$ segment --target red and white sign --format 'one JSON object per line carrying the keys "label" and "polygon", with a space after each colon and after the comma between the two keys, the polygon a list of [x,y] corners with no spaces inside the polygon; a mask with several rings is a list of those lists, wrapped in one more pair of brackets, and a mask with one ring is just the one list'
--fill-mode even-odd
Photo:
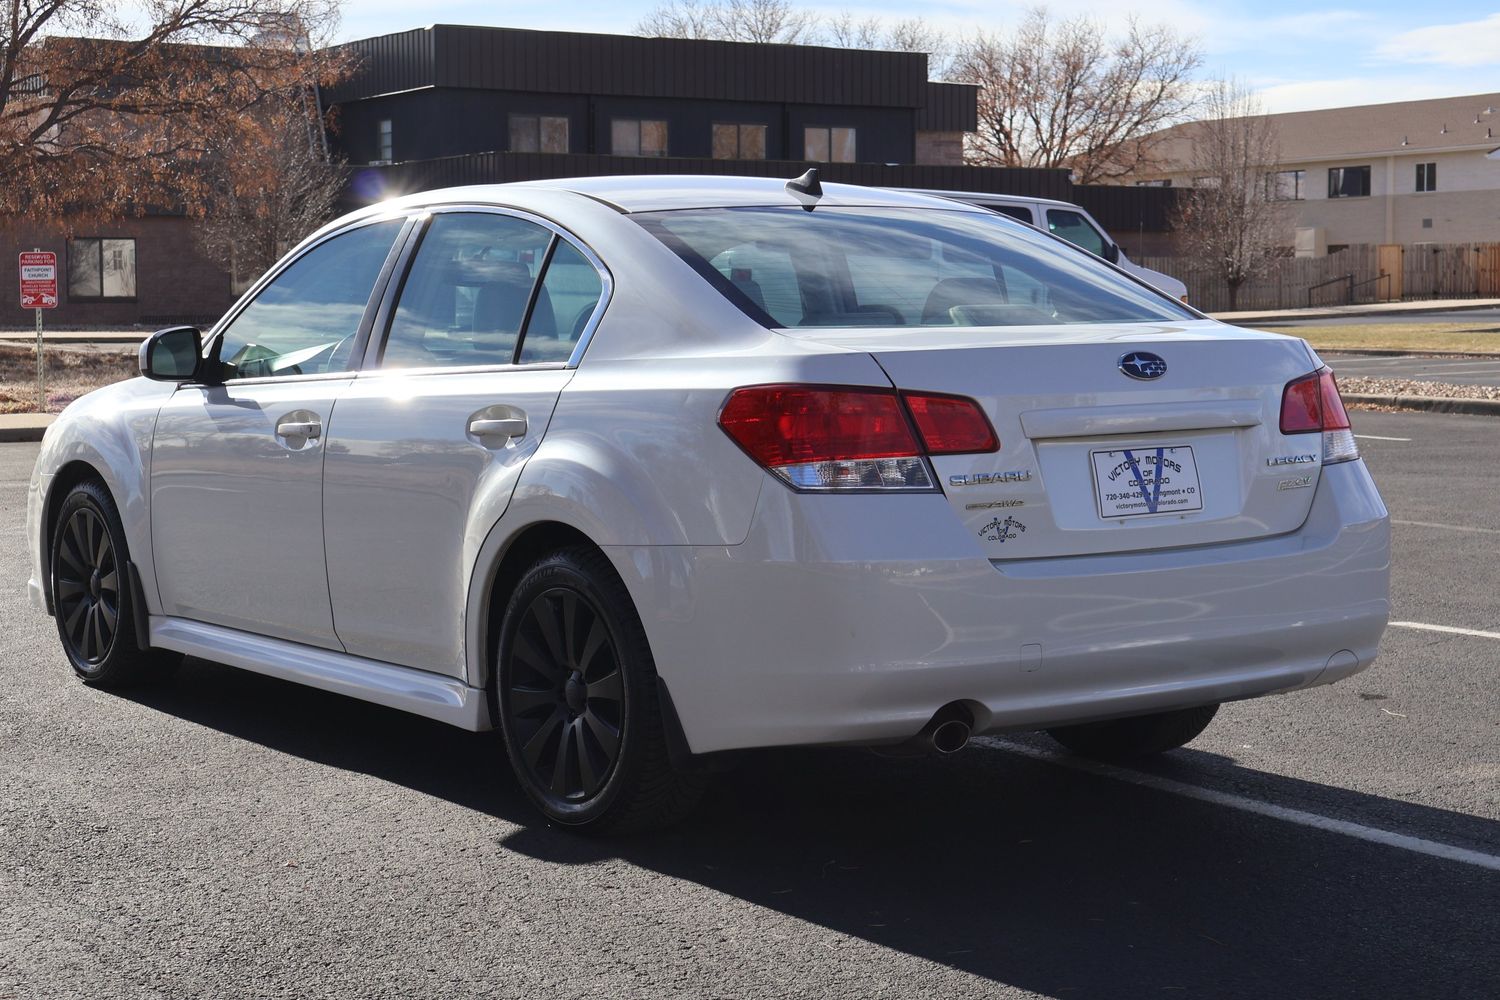
{"label": "red and white sign", "polygon": [[57,258],[54,252],[21,252],[19,257],[20,304],[23,309],[47,309],[56,308],[58,304],[57,269]]}

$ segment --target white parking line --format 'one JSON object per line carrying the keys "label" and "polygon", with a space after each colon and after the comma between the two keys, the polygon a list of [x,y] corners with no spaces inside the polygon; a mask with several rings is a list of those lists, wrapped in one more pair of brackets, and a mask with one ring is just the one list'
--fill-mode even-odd
{"label": "white parking line", "polygon": [[1354,437],[1358,439],[1376,440],[1400,442],[1410,442],[1412,438],[1362,434],[1355,434]]}
{"label": "white parking line", "polygon": [[1500,529],[1495,529],[1472,526],[1468,526],[1400,519],[1392,519],[1391,523],[1401,525],[1450,530],[1474,533],[1500,534]]}
{"label": "white parking line", "polygon": [[989,738],[985,741],[1028,758],[1222,806],[1437,858],[1471,865],[1500,872],[1500,856],[1406,835],[1265,802],[1120,767],[1055,754],[1034,747],[1005,740]]}
{"label": "white parking line", "polygon": [[1390,622],[1389,626],[1412,629],[1493,639],[1500,640],[1500,632],[1488,631],[1433,624],[1410,622]]}

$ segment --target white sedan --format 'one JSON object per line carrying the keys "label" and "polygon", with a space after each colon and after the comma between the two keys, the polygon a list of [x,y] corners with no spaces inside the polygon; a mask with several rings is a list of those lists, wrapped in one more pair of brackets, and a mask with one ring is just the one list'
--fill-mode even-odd
{"label": "white sedan", "polygon": [[687,810],[720,752],[802,743],[954,752],[975,733],[1044,729],[1073,752],[1113,758],[1171,750],[1197,736],[1223,702],[1337,682],[1371,665],[1388,617],[1389,517],[1362,461],[1331,374],[1303,340],[1224,327],[1044,235],[970,206],[924,196],[819,183],[813,172],[795,181],[706,177],[598,178],[434,191],[373,206],[327,225],[276,264],[211,331],[164,329],[141,347],[141,377],[80,398],[48,430],[28,497],[32,602],[53,616],[73,671],[99,686],[141,680],[186,653],[416,713],[471,730],[496,729],[521,785],[552,822],[614,832],[664,823]]}

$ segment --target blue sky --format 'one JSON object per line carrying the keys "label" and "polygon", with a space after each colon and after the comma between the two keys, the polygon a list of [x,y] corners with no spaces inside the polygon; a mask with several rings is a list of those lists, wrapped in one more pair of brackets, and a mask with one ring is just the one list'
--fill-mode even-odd
{"label": "blue sky", "polygon": [[[1270,111],[1288,111],[1500,91],[1500,1],[1445,0],[1423,3],[1377,0],[1326,6],[1277,0],[1055,0],[1047,5],[1057,15],[1087,14],[1117,24],[1133,13],[1145,21],[1166,21],[1198,39],[1205,54],[1205,76],[1233,75],[1250,84]],[[438,22],[625,33],[655,4],[649,0],[570,0],[549,4],[443,0],[421,5],[393,0],[353,0],[345,5],[341,37],[354,39]],[[808,0],[809,9],[894,19],[919,14],[935,24],[957,31],[1007,26],[1029,5],[1022,0],[953,0],[923,4],[890,0],[822,3]]]}

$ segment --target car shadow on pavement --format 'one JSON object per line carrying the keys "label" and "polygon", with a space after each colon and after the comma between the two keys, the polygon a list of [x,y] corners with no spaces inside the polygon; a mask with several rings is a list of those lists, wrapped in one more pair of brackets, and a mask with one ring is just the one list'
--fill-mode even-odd
{"label": "car shadow on pavement", "polygon": [[[892,760],[853,750],[778,751],[747,756],[736,770],[719,776],[699,813],[676,830],[628,839],[592,840],[543,824],[502,766],[496,741],[388,709],[192,660],[175,683],[129,694],[143,705],[303,759],[374,776],[518,825],[502,839],[505,849],[551,863],[580,865],[617,859],[837,932],[989,980],[1052,997],[1493,997],[1500,994],[1500,874],[1177,796],[980,745],[951,758]],[[1152,768],[1179,780],[1253,785],[1255,798],[1300,808],[1321,800],[1354,820],[1397,817],[1416,831],[1449,827],[1500,844],[1500,823],[1236,767],[1215,755],[1184,749]],[[795,939],[779,942],[791,993],[814,995],[830,985],[794,981],[799,951],[828,944]]]}

